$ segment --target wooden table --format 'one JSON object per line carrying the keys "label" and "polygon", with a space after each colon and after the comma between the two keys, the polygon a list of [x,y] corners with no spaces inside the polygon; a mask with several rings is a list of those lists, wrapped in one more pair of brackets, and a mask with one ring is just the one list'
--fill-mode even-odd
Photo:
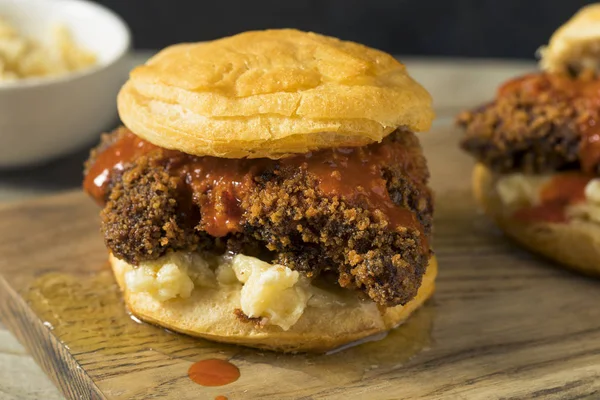
{"label": "wooden table", "polygon": [[[449,125],[454,115],[462,109],[471,107],[492,97],[498,84],[511,77],[533,70],[536,64],[530,62],[523,62],[496,60],[465,60],[404,58],[411,74],[431,92],[434,98],[438,125]],[[88,149],[83,149],[77,153],[41,167],[11,171],[0,171],[0,205],[22,200],[77,188],[81,180],[81,165],[87,156]],[[0,322],[0,399],[43,399],[50,400],[63,398],[24,349]],[[148,54],[144,53],[132,57],[132,65],[139,63],[146,58]]]}

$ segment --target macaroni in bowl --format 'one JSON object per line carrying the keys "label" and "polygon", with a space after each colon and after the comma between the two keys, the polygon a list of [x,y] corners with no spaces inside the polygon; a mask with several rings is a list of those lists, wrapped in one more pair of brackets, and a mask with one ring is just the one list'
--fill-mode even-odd
{"label": "macaroni in bowl", "polygon": [[68,29],[62,25],[56,25],[52,31],[51,46],[46,46],[36,41],[21,35],[16,28],[0,17],[0,82],[17,80],[35,77],[45,77],[62,75],[90,67],[97,62],[96,55],[89,51],[78,46],[73,39]]}

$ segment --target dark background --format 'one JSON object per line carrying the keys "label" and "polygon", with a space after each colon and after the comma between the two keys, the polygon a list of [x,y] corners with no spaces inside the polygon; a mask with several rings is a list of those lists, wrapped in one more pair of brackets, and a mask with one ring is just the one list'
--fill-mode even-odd
{"label": "dark background", "polygon": [[537,48],[546,42],[552,32],[582,6],[593,2],[581,0],[324,0],[277,0],[209,0],[96,0],[120,14],[133,29],[135,48],[157,49],[176,42],[208,40],[252,29],[291,27],[318,32],[356,41],[397,54],[454,56],[532,58]]}

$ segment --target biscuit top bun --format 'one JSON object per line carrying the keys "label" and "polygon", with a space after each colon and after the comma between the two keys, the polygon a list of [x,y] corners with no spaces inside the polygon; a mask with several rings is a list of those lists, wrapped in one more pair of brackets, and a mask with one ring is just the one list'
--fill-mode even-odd
{"label": "biscuit top bun", "polygon": [[553,34],[547,47],[540,48],[540,53],[542,57],[540,63],[542,69],[552,73],[563,73],[569,71],[579,71],[585,68],[600,69],[600,4],[595,4],[584,7],[579,11]]}
{"label": "biscuit top bun", "polygon": [[316,34],[287,29],[248,32],[215,41],[176,45],[166,48],[143,65],[134,69],[118,97],[119,114],[126,126],[139,136],[159,146],[201,156],[207,155],[227,158],[258,157],[276,158],[319,149],[343,146],[360,146],[379,141],[399,127],[418,132],[429,129],[433,118],[432,101],[428,92],[408,75],[405,66],[386,53],[358,44]]}

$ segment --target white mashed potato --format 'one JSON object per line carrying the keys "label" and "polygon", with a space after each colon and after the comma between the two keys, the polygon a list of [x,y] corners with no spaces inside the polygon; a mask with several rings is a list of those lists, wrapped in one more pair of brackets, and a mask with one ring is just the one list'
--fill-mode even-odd
{"label": "white mashed potato", "polygon": [[196,253],[186,253],[176,252],[154,261],[141,263],[138,268],[129,270],[125,275],[127,289],[131,292],[146,292],[159,301],[166,301],[176,298],[184,299],[191,296],[193,290],[201,290],[205,288],[224,290],[240,291],[240,309],[249,317],[262,319],[266,324],[275,325],[287,330],[299,320],[313,295],[316,294],[315,305],[319,305],[319,299],[323,297],[322,290],[312,288],[309,281],[297,272],[281,265],[273,265],[249,256],[237,255],[230,258],[222,257],[204,257]]}

